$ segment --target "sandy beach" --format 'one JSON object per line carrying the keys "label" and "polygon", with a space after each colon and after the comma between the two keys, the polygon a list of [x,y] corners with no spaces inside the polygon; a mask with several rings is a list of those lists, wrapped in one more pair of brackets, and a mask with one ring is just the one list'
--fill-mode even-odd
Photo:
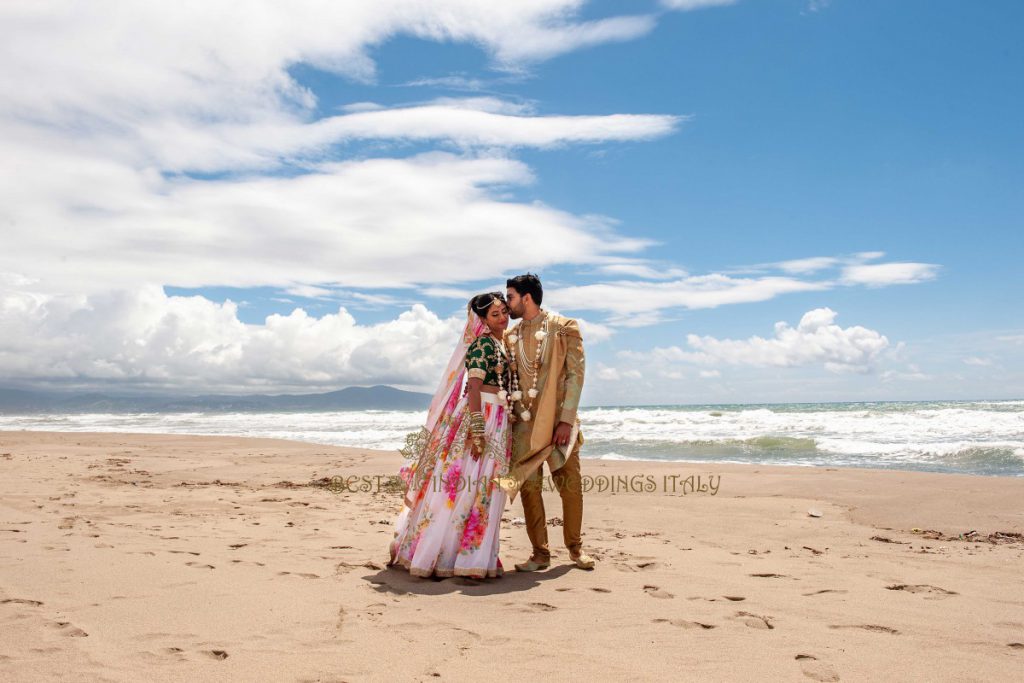
{"label": "sandy beach", "polygon": [[[384,566],[399,495],[377,485],[401,466],[399,454],[263,439],[125,434],[1,432],[0,442],[0,680],[98,681],[150,680],[299,681],[523,679],[868,681],[873,680],[986,681],[1018,679],[1024,671],[1024,479],[868,470],[583,460],[592,487],[585,497],[584,545],[599,561],[592,573],[572,568],[561,544],[557,493],[545,493],[554,558],[550,571],[485,580],[420,580]],[[518,499],[505,512],[501,556],[506,569],[527,557],[528,546]]]}

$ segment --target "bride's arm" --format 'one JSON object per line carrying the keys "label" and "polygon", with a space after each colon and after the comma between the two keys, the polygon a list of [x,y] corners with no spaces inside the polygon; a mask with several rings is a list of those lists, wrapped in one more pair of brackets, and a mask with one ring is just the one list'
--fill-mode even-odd
{"label": "bride's arm", "polygon": [[482,342],[478,342],[475,347],[471,347],[467,355],[467,364],[468,372],[467,389],[468,407],[470,424],[468,438],[474,457],[479,457],[483,451],[483,417],[482,410],[481,389],[487,370],[487,363],[485,351]]}
{"label": "bride's arm", "polygon": [[470,412],[482,412],[481,388],[483,384],[483,380],[475,377],[469,377],[467,384],[467,390],[468,404]]}

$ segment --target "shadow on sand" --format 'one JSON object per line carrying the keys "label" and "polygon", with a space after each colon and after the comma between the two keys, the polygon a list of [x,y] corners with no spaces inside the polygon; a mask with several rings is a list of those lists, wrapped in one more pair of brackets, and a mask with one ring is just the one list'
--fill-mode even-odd
{"label": "shadow on sand", "polygon": [[574,565],[567,563],[539,572],[524,572],[508,571],[500,578],[486,579],[475,579],[467,577],[435,578],[421,578],[412,576],[402,567],[389,567],[372,574],[361,577],[373,585],[374,591],[395,595],[415,594],[420,595],[440,595],[454,593],[460,593],[471,596],[480,596],[504,594],[526,591],[538,587],[541,583],[558,579],[574,569]]}

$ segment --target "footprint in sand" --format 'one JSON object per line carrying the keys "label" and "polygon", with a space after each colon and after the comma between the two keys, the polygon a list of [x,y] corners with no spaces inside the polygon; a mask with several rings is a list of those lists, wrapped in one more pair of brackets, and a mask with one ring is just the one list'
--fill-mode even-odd
{"label": "footprint in sand", "polygon": [[186,563],[186,567],[187,566],[195,568],[216,569],[213,565],[195,562],[190,562]]}
{"label": "footprint in sand", "polygon": [[786,578],[786,575],[779,574],[775,573],[753,573],[748,576],[759,578]]}
{"label": "footprint in sand", "polygon": [[712,629],[717,627],[714,625],[695,621],[691,621],[679,619],[671,619],[660,618],[652,620],[652,623],[667,623],[680,628],[689,629]]}
{"label": "footprint in sand", "polygon": [[533,602],[529,603],[505,603],[508,605],[513,605],[519,607],[521,611],[533,613],[546,612],[550,612],[556,610],[557,606],[542,602]]}
{"label": "footprint in sand", "polygon": [[829,628],[834,629],[861,629],[873,632],[892,634],[899,634],[898,630],[886,626],[867,624],[854,624],[852,625],[829,625]]}
{"label": "footprint in sand", "polygon": [[609,589],[601,587],[592,587],[591,590],[595,592],[602,593],[612,593],[611,589]]}
{"label": "footprint in sand", "polygon": [[1014,643],[1008,643],[1008,647],[1009,647],[1013,649],[1019,649],[1024,650],[1024,643],[1016,642],[1012,642]]}
{"label": "footprint in sand", "polygon": [[223,660],[229,657],[227,651],[223,650],[213,649],[215,650],[209,650],[203,651],[203,654],[211,658],[218,660]]}
{"label": "footprint in sand", "polygon": [[664,590],[657,586],[651,585],[646,585],[642,588],[649,596],[662,599],[670,599],[675,597],[674,595]]}
{"label": "footprint in sand", "polygon": [[343,574],[355,569],[362,568],[380,571],[384,568],[377,563],[370,561],[365,561],[367,562],[359,563],[341,562],[336,565],[335,574]]}
{"label": "footprint in sand", "polygon": [[900,584],[886,586],[886,590],[900,591],[912,593],[923,593],[930,594],[924,599],[940,599],[959,594],[957,592],[944,589],[936,586],[923,584],[916,585]]}
{"label": "footprint in sand", "polygon": [[747,600],[746,599],[746,598],[741,596],[721,596],[727,600],[732,601],[737,601],[735,602]]}
{"label": "footprint in sand", "polygon": [[771,622],[772,617],[758,615],[743,611],[735,613],[735,617],[740,620],[747,626],[751,628],[760,629],[773,630],[774,626]]}
{"label": "footprint in sand", "polygon": [[838,673],[830,666],[823,662],[817,661],[817,658],[812,655],[804,654],[797,654],[795,660],[802,661],[801,670],[803,675],[812,680],[833,683],[840,680]]}
{"label": "footprint in sand", "polygon": [[830,593],[845,594],[849,591],[838,589],[824,589],[802,594],[805,596],[812,596]]}
{"label": "footprint in sand", "polygon": [[49,622],[47,626],[56,630],[60,631],[62,635],[69,637],[87,637],[88,633],[68,622],[61,622]]}
{"label": "footprint in sand", "polygon": [[42,606],[44,603],[40,601],[28,599],[11,598],[0,601],[0,604],[6,604],[10,603],[15,604],[24,604],[32,606]]}
{"label": "footprint in sand", "polygon": [[312,573],[304,573],[294,572],[282,571],[277,573],[279,576],[288,575],[297,576],[303,578],[314,579],[318,579],[321,577],[319,575]]}

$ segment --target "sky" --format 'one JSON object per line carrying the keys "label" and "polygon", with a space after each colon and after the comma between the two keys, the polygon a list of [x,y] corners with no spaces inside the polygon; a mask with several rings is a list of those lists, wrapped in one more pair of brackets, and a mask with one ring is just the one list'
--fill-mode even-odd
{"label": "sky", "polygon": [[541,275],[545,308],[580,320],[588,358],[584,405],[622,405],[1024,398],[1024,236],[1024,41],[1018,40],[1024,5],[1014,0],[690,0],[469,2],[269,2],[89,3],[9,0],[0,6],[0,387],[154,393],[310,393],[377,384],[432,391],[464,322],[466,300],[523,271]]}

